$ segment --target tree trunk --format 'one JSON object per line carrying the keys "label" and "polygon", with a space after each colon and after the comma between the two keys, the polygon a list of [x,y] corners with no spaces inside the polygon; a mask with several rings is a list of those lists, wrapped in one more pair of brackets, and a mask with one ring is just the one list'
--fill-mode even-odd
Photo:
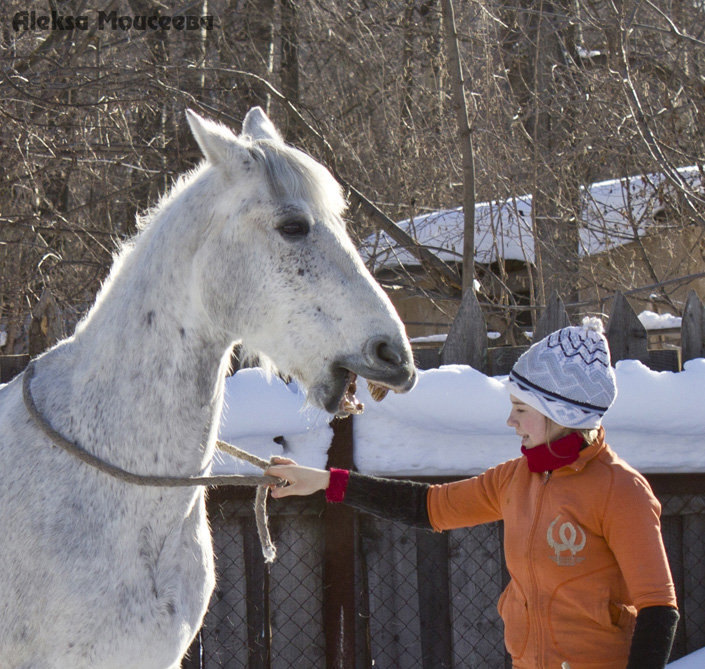
{"label": "tree trunk", "polygon": [[444,21],[446,46],[448,57],[450,76],[462,157],[463,177],[464,244],[463,249],[463,274],[462,281],[463,293],[472,288],[474,279],[475,231],[475,176],[474,155],[472,134],[468,117],[467,104],[464,90],[465,84],[460,57],[454,11],[452,0],[442,0],[442,6]]}
{"label": "tree trunk", "polygon": [[[281,0],[281,33],[280,37],[281,53],[280,74],[282,94],[294,105],[299,107],[299,45],[297,12],[295,0]],[[296,143],[301,139],[302,130],[295,115],[287,109],[287,120],[284,135],[286,140],[291,143]]]}
{"label": "tree trunk", "polygon": [[566,163],[566,156],[572,140],[576,121],[574,104],[575,96],[566,95],[568,88],[576,86],[574,81],[564,81],[563,72],[567,70],[566,53],[574,53],[572,17],[575,9],[572,0],[538,1],[505,2],[507,25],[512,26],[502,37],[502,45],[508,65],[508,79],[521,111],[520,115],[530,147],[533,174],[532,199],[532,220],[534,229],[536,270],[535,285],[536,300],[545,305],[547,298],[554,290],[568,302],[577,301],[580,200],[580,187],[576,167]]}

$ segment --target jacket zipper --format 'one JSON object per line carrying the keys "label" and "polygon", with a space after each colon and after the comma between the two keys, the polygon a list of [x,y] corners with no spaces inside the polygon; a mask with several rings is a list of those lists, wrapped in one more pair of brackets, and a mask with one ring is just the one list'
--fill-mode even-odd
{"label": "jacket zipper", "polygon": [[[543,655],[542,649],[540,627],[540,616],[535,613],[538,611],[538,587],[532,557],[529,553],[529,570],[532,588],[532,598],[534,601],[534,615],[529,610],[530,624],[535,629],[535,648],[536,666],[540,668]],[[541,514],[540,513],[547,485],[550,480],[552,475],[552,471],[548,471],[543,474],[539,496],[536,505],[533,522],[528,541],[529,551],[533,551],[533,542]]]}

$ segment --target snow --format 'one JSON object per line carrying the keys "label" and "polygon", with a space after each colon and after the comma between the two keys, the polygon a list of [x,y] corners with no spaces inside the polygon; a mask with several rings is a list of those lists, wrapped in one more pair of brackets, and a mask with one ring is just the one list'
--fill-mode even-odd
{"label": "snow", "polygon": [[410,339],[411,343],[417,343],[415,344],[426,343],[443,343],[447,338],[447,334],[435,334],[433,335],[423,336],[417,337]]}
{"label": "snow", "polygon": [[682,318],[674,316],[671,314],[659,314],[647,310],[640,313],[638,317],[643,326],[649,331],[656,330],[674,328],[681,329]]}
{"label": "snow", "polygon": [[[505,426],[510,404],[503,377],[489,377],[464,365],[452,365],[419,372],[419,382],[411,392],[402,396],[390,393],[384,401],[375,404],[363,384],[358,383],[357,397],[365,404],[365,413],[354,418],[355,464],[361,472],[383,475],[420,476],[470,476],[519,455],[519,442],[513,430]],[[652,371],[638,361],[618,361],[616,371],[619,392],[615,403],[604,419],[608,442],[616,452],[643,473],[676,473],[705,472],[705,395],[705,359],[689,360],[681,373]],[[268,380],[261,369],[241,370],[226,382],[226,405],[219,437],[266,459],[273,454],[285,455],[304,465],[324,468],[332,435],[327,413],[306,407],[304,394],[294,383],[287,385],[277,378]],[[216,472],[252,473],[251,465],[242,465],[220,455]],[[283,435],[287,444],[274,443],[273,438]]]}
{"label": "snow", "polygon": [[702,648],[686,656],[668,664],[667,666],[673,669],[702,669],[705,665],[705,648]]}
{"label": "snow", "polygon": [[[639,236],[644,234],[658,212],[664,209],[670,185],[663,174],[650,174],[599,182],[582,189],[583,198],[581,222],[579,254],[584,256],[601,252],[634,239],[635,227]],[[534,262],[534,243],[532,231],[532,195],[523,195],[502,200],[478,203],[475,208],[475,259],[477,263],[488,264],[500,258]],[[432,212],[399,222],[399,226],[409,233],[418,243],[427,247],[445,262],[462,262],[464,217],[462,208]],[[417,259],[382,232],[366,239],[359,250],[363,258],[372,268],[419,265]],[[692,189],[700,187],[700,169],[696,166],[678,168],[678,172]]]}
{"label": "snow", "polygon": [[[294,459],[299,463],[321,468],[325,466],[333,433],[329,423],[331,417],[324,411],[307,406],[304,392],[294,383],[286,384],[279,378],[269,378],[261,368],[242,369],[227,379],[224,410],[219,431],[219,438],[266,459],[273,455],[285,455]],[[230,473],[246,474],[261,473],[259,469],[225,454],[217,453],[213,470],[215,474]],[[274,437],[285,436],[286,446],[273,442]]]}

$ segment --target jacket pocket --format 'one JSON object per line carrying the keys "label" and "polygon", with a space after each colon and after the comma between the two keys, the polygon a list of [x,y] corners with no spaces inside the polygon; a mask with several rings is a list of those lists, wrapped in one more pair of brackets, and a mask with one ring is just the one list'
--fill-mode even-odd
{"label": "jacket pocket", "polygon": [[626,664],[633,627],[633,607],[617,603],[611,599],[608,586],[602,587],[584,577],[562,584],[554,593],[548,606],[548,621],[552,642],[557,651],[567,660],[577,662],[589,658],[592,663],[604,662],[605,666],[623,657]]}
{"label": "jacket pocket", "polygon": [[507,650],[515,660],[520,658],[525,652],[529,636],[529,619],[526,599],[518,586],[511,580],[500,597],[497,607],[505,628],[504,637]]}
{"label": "jacket pocket", "polygon": [[608,606],[610,619],[611,624],[623,630],[628,630],[633,633],[633,629],[635,625],[637,612],[636,607],[616,602],[610,601]]}

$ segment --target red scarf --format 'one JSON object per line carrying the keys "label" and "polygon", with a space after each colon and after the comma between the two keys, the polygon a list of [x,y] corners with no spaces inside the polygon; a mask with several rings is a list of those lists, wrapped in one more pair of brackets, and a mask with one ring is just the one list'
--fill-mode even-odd
{"label": "red scarf", "polygon": [[521,447],[521,451],[526,457],[530,471],[537,473],[551,471],[571,464],[578,459],[580,451],[585,443],[581,434],[577,432],[571,432],[570,434],[548,444],[545,443],[532,448]]}

